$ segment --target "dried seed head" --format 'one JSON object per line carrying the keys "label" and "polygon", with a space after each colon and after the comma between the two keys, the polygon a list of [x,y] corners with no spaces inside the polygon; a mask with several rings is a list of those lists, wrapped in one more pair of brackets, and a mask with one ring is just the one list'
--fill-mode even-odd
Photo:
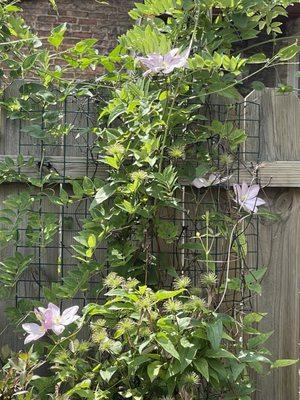
{"label": "dried seed head", "polygon": [[189,277],[183,276],[182,277],[176,278],[173,284],[174,288],[175,289],[177,290],[184,289],[188,288],[191,284],[191,279]]}
{"label": "dried seed head", "polygon": [[97,343],[95,344],[100,344],[108,339],[108,335],[106,329],[102,328],[101,330],[97,330],[93,331],[91,338],[92,342]]}
{"label": "dried seed head", "polygon": [[134,181],[145,181],[148,177],[148,173],[146,171],[140,170],[139,170],[132,172],[130,175],[131,180]]}
{"label": "dried seed head", "polygon": [[191,372],[184,375],[182,380],[184,385],[190,387],[188,386],[193,386],[201,384],[200,383],[200,378],[195,372]]}
{"label": "dried seed head", "polygon": [[124,146],[118,143],[116,143],[107,147],[106,150],[109,155],[120,155],[124,154],[125,150]]}
{"label": "dried seed head", "polygon": [[174,145],[169,148],[168,153],[170,157],[176,159],[185,158],[185,147],[184,145],[176,144],[178,145]]}
{"label": "dried seed head", "polygon": [[216,285],[217,281],[218,280],[217,275],[212,272],[205,273],[207,274],[202,275],[201,280],[202,285],[210,287]]}
{"label": "dried seed head", "polygon": [[110,289],[114,289],[120,287],[124,281],[124,279],[116,274],[115,272],[110,272],[104,280],[104,286]]}
{"label": "dried seed head", "polygon": [[174,314],[178,313],[181,309],[182,310],[183,305],[181,301],[170,299],[164,303],[164,308],[166,312]]}
{"label": "dried seed head", "polygon": [[205,300],[196,296],[191,296],[189,300],[183,305],[184,310],[190,312],[199,312],[204,311],[206,307],[206,303]]}

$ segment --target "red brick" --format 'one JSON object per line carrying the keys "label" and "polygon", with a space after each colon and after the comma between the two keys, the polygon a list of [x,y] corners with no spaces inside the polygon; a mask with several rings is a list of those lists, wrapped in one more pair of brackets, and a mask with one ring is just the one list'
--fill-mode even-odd
{"label": "red brick", "polygon": [[[45,37],[49,35],[51,29],[61,23],[68,22],[68,28],[65,39],[62,44],[60,50],[64,50],[73,45],[80,40],[92,37],[100,40],[96,46],[100,52],[106,53],[112,49],[117,42],[117,36],[125,31],[132,23],[128,15],[128,11],[133,7],[135,0],[110,0],[108,5],[100,4],[93,0],[58,0],[57,3],[59,11],[59,15],[56,14],[49,5],[49,0],[21,0],[20,2],[24,11],[23,16],[26,21],[40,37]],[[75,76],[79,79],[84,79],[99,75],[103,69],[97,67],[97,71],[87,70],[83,72],[77,71],[69,74],[70,79]]]}

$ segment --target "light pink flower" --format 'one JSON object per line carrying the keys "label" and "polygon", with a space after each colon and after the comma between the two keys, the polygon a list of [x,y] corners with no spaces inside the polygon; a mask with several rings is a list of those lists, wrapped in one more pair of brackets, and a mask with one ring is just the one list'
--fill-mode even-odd
{"label": "light pink flower", "polygon": [[48,308],[45,313],[45,321],[48,317],[51,321],[51,323],[49,329],[51,329],[55,334],[59,335],[64,331],[65,327],[71,324],[77,320],[80,317],[76,314],[79,308],[78,306],[75,306],[65,309],[61,315],[60,313],[60,308],[55,305],[49,302],[48,307]]}
{"label": "light pink flower", "polygon": [[234,184],[233,187],[236,197],[235,201],[242,206],[242,207],[245,211],[250,212],[257,213],[259,205],[260,206],[266,204],[266,202],[262,199],[258,197],[258,194],[260,189],[259,185],[253,185],[248,187],[248,186],[244,181],[241,186],[237,184]]}
{"label": "light pink flower", "polygon": [[76,321],[80,317],[76,314],[79,307],[75,306],[68,308],[60,315],[60,308],[50,302],[47,309],[43,307],[39,307],[33,311],[41,325],[34,323],[27,323],[22,325],[22,327],[29,335],[25,339],[24,343],[26,344],[39,339],[40,338],[45,335],[48,330],[52,330],[55,334],[60,335],[64,330],[66,326],[71,324]]}
{"label": "light pink flower", "polygon": [[181,68],[186,66],[189,53],[189,49],[187,49],[181,53],[178,48],[174,48],[164,55],[161,55],[156,53],[150,54],[146,57],[137,57],[137,60],[143,65],[148,68],[144,74],[145,77],[151,73],[159,73],[168,74],[172,72],[176,68]]}
{"label": "light pink flower", "polygon": [[227,176],[222,178],[220,174],[210,174],[208,178],[209,179],[201,178],[196,178],[192,181],[192,185],[193,185],[199,189],[205,187],[207,187],[220,184],[225,182],[231,178],[231,176]]}

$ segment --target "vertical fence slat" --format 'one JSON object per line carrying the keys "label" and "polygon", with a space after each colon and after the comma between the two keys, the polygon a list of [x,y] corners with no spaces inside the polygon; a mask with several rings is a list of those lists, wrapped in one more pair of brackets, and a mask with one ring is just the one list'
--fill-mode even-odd
{"label": "vertical fence slat", "polygon": [[[257,298],[256,305],[257,311],[269,313],[260,324],[261,331],[275,331],[265,346],[271,351],[273,358],[299,358],[299,345],[300,309],[299,299],[300,227],[300,189],[290,189],[288,181],[283,189],[265,188],[265,194],[270,210],[279,214],[280,220],[275,222],[265,221],[260,222],[259,239],[260,264],[269,267],[263,282],[262,295]],[[294,93],[283,95],[278,94],[275,89],[266,89],[261,92],[254,92],[247,98],[259,102],[261,107],[261,148],[260,157],[261,161],[300,161],[300,101]],[[298,400],[298,365],[292,367],[279,369],[267,376],[257,377],[257,392],[254,396],[255,400]]]}

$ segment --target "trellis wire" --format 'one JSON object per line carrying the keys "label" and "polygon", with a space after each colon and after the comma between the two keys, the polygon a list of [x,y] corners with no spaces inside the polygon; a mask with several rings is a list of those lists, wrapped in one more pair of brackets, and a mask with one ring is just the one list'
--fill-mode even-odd
{"label": "trellis wire", "polygon": [[[63,105],[63,123],[72,125],[69,134],[51,141],[41,140],[34,140],[30,142],[23,132],[24,121],[20,121],[19,146],[19,153],[25,155],[31,155],[35,157],[36,166],[41,179],[52,170],[58,172],[56,176],[57,186],[69,190],[69,180],[68,171],[74,160],[75,155],[83,167],[84,174],[92,178],[96,176],[98,167],[97,156],[94,151],[94,145],[92,136],[89,131],[95,124],[95,114],[93,101],[88,98],[78,99],[71,97],[66,99]],[[46,246],[39,244],[33,248],[27,245],[24,238],[25,230],[20,229],[20,236],[24,240],[17,245],[17,250],[23,253],[33,250],[35,254],[35,259],[32,263],[30,271],[18,281],[16,289],[16,303],[21,299],[44,300],[42,288],[54,282],[62,282],[68,270],[76,265],[76,261],[72,256],[73,237],[80,229],[84,220],[88,218],[89,200],[83,200],[76,206],[59,206],[54,210],[59,226],[56,242]],[[189,238],[194,237],[206,227],[201,220],[191,221],[191,212],[194,206],[194,199],[200,202],[203,210],[213,208],[220,211],[224,203],[222,199],[223,191],[222,185],[212,188],[197,189],[191,187],[190,183],[183,184],[182,212],[170,210],[161,218],[168,221],[172,221],[180,226],[180,235],[177,241],[163,249],[164,255],[178,273],[184,273],[190,276],[194,286],[199,286],[201,274],[205,271],[203,263],[197,261],[197,255],[182,249],[182,244],[186,243]],[[205,112],[207,119],[203,125],[210,125],[213,119],[223,122],[232,122],[236,128],[245,128],[249,132],[246,145],[238,149],[227,173],[235,175],[235,182],[241,183],[240,170],[248,167],[247,162],[251,161],[255,163],[259,161],[260,141],[260,110],[258,104],[251,102],[243,102],[232,105],[216,104],[207,104]],[[254,246],[247,252],[252,261],[250,269],[258,268],[258,220],[253,217],[248,228],[247,235]],[[212,257],[217,263],[216,273],[220,277],[224,271],[224,262],[229,253],[222,248],[220,238],[216,238]],[[247,266],[245,259],[230,265],[231,276],[243,278],[244,270]],[[242,303],[245,308],[251,308],[251,298],[249,292],[244,292],[242,297],[236,299],[226,296],[226,303]],[[87,301],[99,299],[92,294],[93,290],[89,290],[76,294],[76,302],[81,301],[83,306]],[[37,110],[33,112],[33,119],[38,121],[44,130],[44,110]],[[48,205],[41,200],[37,212],[41,218],[51,212],[47,210]],[[98,259],[104,258],[106,250],[104,244],[96,253]],[[217,147],[217,154],[216,165],[219,166],[220,157],[223,150],[221,143]],[[197,167],[198,163],[197,158],[190,158],[182,162]],[[208,148],[218,142],[218,136],[213,136],[208,141]],[[97,278],[94,282],[90,282],[90,288],[96,288],[101,281]],[[153,255],[157,254],[156,246],[153,242],[152,249]],[[49,263],[49,256],[51,252],[55,253],[53,259]],[[55,156],[60,156],[56,160],[55,165],[50,161]],[[104,271],[104,276],[110,269],[108,263]],[[255,179],[250,170],[249,179]],[[86,129],[86,135],[79,134]]]}

